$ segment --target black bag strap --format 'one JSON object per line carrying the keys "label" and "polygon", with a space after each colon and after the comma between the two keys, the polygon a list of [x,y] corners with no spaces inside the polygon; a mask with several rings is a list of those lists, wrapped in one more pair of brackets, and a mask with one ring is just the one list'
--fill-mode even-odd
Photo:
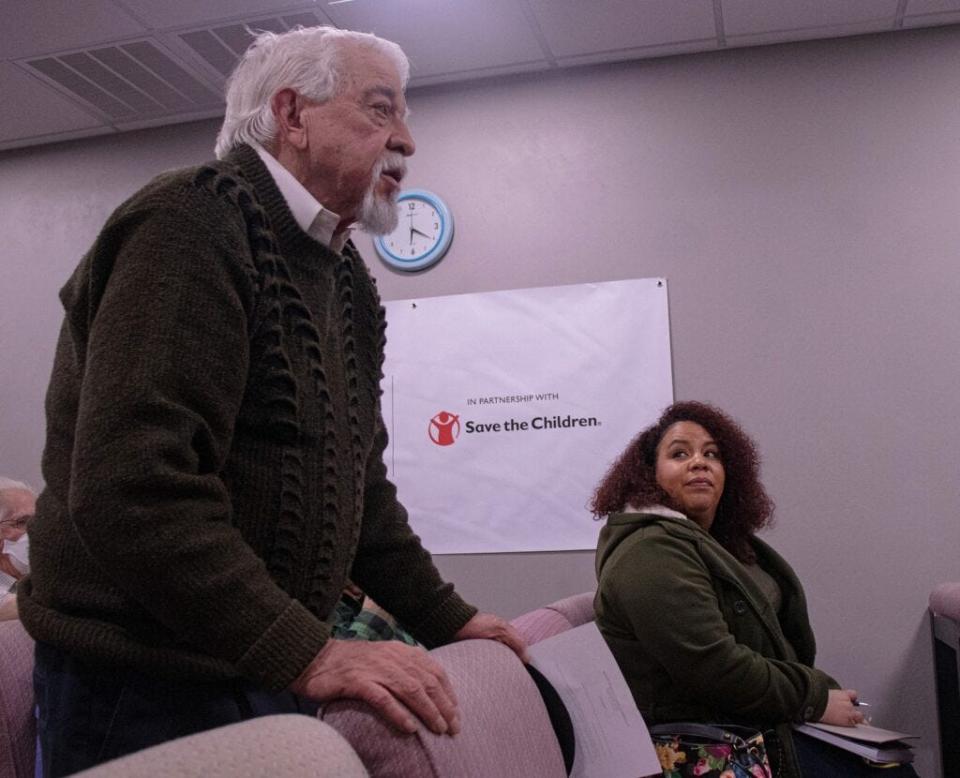
{"label": "black bag strap", "polygon": [[683,735],[699,737],[720,742],[734,744],[740,741],[745,741],[757,734],[740,727],[731,727],[727,728],[691,722],[673,722],[649,727],[650,735],[661,736],[670,736]]}
{"label": "black bag strap", "polygon": [[559,744],[565,767],[567,777],[571,774],[576,751],[575,736],[572,720],[564,702],[548,679],[532,665],[524,665],[538,689],[540,693]]}

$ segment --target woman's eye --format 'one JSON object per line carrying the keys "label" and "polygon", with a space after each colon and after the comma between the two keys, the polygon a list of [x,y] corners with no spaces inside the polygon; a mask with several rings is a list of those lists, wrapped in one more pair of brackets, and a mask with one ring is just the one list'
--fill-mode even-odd
{"label": "woman's eye", "polygon": [[677,459],[684,458],[687,456],[686,452],[681,450],[680,450],[673,452],[672,457]]}
{"label": "woman's eye", "polygon": [[703,455],[706,457],[717,459],[719,459],[719,452],[717,451],[708,451]]}

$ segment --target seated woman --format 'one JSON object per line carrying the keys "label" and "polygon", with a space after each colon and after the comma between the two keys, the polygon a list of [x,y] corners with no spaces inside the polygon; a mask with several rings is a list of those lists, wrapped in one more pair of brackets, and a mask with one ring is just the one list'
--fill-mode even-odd
{"label": "seated woman", "polygon": [[[678,721],[748,725],[764,731],[774,773],[788,778],[878,774],[855,755],[792,731],[791,722],[818,721],[849,727],[864,720],[855,691],[844,689],[814,665],[815,645],[801,584],[786,561],[753,534],[769,522],[774,508],[758,479],[759,459],[753,443],[733,420],[714,407],[694,402],[679,402],[666,409],[657,423],[634,439],[598,485],[591,506],[596,517],[608,517],[600,536],[596,562],[599,584],[595,604],[598,625],[627,680],[640,711],[649,725]],[[884,777],[917,775],[909,765],[883,771]]]}

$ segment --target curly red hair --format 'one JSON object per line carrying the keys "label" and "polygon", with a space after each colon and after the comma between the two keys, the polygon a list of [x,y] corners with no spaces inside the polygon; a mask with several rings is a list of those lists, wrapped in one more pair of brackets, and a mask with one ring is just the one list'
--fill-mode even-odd
{"label": "curly red hair", "polygon": [[734,420],[717,408],[701,402],[685,401],[668,406],[656,423],[636,436],[610,468],[596,490],[589,507],[598,519],[621,511],[628,505],[639,507],[660,504],[679,509],[657,482],[655,473],[657,448],[667,429],[677,422],[686,421],[698,424],[708,431],[718,445],[726,477],[725,485],[710,532],[721,545],[743,562],[752,562],[756,558],[749,539],[757,530],[771,523],[774,505],[759,480],[760,458],[754,443]]}

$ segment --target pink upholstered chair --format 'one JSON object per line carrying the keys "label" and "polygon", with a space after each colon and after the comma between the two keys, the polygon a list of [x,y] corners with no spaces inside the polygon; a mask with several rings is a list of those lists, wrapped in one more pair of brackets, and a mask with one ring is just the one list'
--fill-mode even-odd
{"label": "pink upholstered chair", "polygon": [[77,778],[153,778],[157,776],[176,776],[180,778],[299,778],[306,776],[317,778],[368,778],[368,774],[351,746],[332,728],[311,717],[294,714],[261,717],[184,737],[128,755],[76,774]]}
{"label": "pink upholstered chair", "polygon": [[[491,641],[465,641],[436,649],[431,653],[446,670],[456,690],[461,709],[462,731],[457,737],[435,736],[423,730],[414,735],[403,735],[391,729],[362,702],[339,701],[326,706],[323,716],[352,746],[373,778],[468,778],[472,776],[522,775],[526,778],[562,778],[566,775],[562,754],[540,694],[518,658],[506,647]],[[33,775],[35,730],[32,688],[33,643],[18,621],[0,623],[0,749],[0,778],[28,778]],[[513,620],[530,644],[593,619],[592,592],[570,596]],[[138,759],[156,758],[154,765],[169,764],[169,759],[187,759],[194,740],[186,738],[188,749],[177,741],[155,748],[164,750],[145,758],[135,754],[115,762],[124,770],[103,775],[129,775],[141,763]],[[152,766],[142,775],[158,774]],[[187,774],[172,769],[159,772]]]}
{"label": "pink upholstered chair", "polygon": [[[328,726],[310,717],[298,715],[264,717],[178,739],[113,761],[80,774],[92,778],[146,778],[161,775],[170,775],[209,778],[241,776],[316,776],[326,778],[364,778],[367,774],[356,754],[343,738]],[[36,752],[33,684],[34,643],[18,620],[0,621],[0,778],[34,778]]]}
{"label": "pink upholstered chair", "polygon": [[595,592],[591,591],[570,596],[516,617],[511,622],[529,644],[533,644],[564,631],[588,622],[594,619],[593,601]]}
{"label": "pink upholstered chair", "polygon": [[344,700],[327,704],[321,714],[323,720],[339,731],[356,750],[372,778],[480,778],[521,775],[525,778],[564,778],[566,774],[561,750],[542,699],[533,681],[515,654],[503,645],[493,641],[472,640],[452,644],[433,650],[431,655],[447,672],[458,698],[462,727],[461,732],[454,737],[434,735],[423,729],[412,735],[399,734],[378,717],[364,702]]}
{"label": "pink upholstered chair", "polygon": [[18,620],[0,621],[0,778],[30,778],[34,775],[35,753],[35,726],[32,677],[34,643]]}
{"label": "pink upholstered chair", "polygon": [[960,582],[939,584],[932,592],[929,599],[933,637],[937,703],[939,723],[942,776],[960,776]]}

